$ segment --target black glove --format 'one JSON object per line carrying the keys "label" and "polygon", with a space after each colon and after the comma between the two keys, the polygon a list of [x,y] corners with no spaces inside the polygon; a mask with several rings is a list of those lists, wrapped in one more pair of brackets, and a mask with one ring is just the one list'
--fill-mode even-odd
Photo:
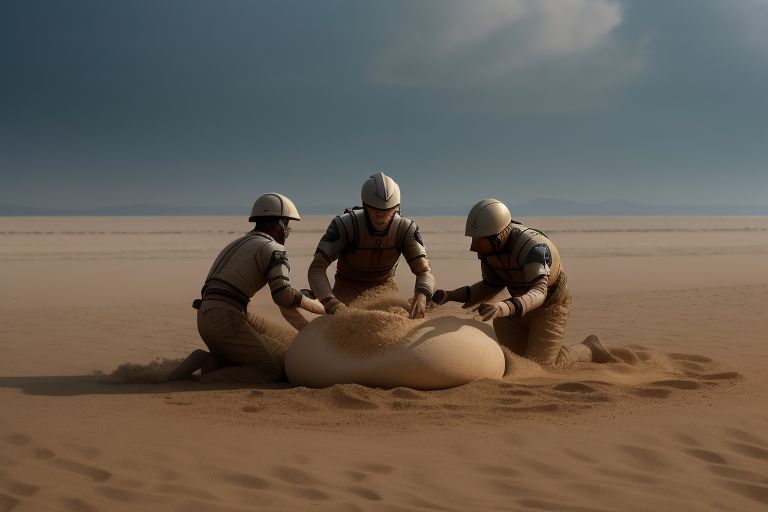
{"label": "black glove", "polygon": [[441,305],[445,304],[448,300],[448,294],[446,290],[442,289],[437,289],[433,294],[431,298],[432,302],[436,304]]}

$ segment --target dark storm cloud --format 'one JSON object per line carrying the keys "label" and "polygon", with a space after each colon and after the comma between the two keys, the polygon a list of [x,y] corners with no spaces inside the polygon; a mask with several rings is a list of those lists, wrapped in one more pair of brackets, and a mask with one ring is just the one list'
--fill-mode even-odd
{"label": "dark storm cloud", "polygon": [[[768,19],[767,2],[755,0],[723,1],[499,0],[415,2],[307,1],[258,1],[4,2],[0,8],[0,113],[0,171],[4,179],[0,202],[83,204],[170,202],[176,204],[223,204],[249,201],[255,190],[276,189],[290,192],[303,204],[353,203],[362,178],[378,167],[385,167],[406,186],[405,195],[456,202],[506,189],[505,199],[548,196],[586,200],[614,197],[649,202],[679,199],[765,202],[768,122],[768,46],[760,32]],[[54,184],[47,193],[38,183]]]}

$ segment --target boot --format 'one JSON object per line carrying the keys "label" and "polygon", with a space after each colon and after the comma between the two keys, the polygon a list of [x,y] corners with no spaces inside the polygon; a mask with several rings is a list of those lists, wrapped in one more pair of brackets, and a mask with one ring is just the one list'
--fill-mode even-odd
{"label": "boot", "polygon": [[592,354],[592,361],[596,363],[600,363],[617,362],[617,360],[603,344],[596,335],[590,335],[581,343],[590,349]]}

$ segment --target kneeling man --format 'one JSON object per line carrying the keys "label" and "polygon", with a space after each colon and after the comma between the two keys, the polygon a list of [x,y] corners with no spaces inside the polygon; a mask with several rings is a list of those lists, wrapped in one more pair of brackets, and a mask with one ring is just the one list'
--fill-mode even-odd
{"label": "kneeling man", "polygon": [[[432,300],[439,305],[451,301],[462,302],[466,308],[478,305],[477,310],[483,321],[492,321],[499,342],[517,354],[534,360],[544,366],[565,368],[576,362],[609,362],[615,359],[595,335],[590,335],[580,344],[564,345],[565,327],[570,314],[572,301],[558,250],[549,238],[542,232],[513,221],[508,208],[497,199],[484,199],[472,208],[467,219],[465,235],[473,238],[470,250],[477,253],[481,261],[482,281],[450,291],[436,290]],[[486,303],[506,288],[511,296],[508,300]]]}
{"label": "kneeling man", "polygon": [[168,375],[169,380],[186,378],[199,369],[206,373],[225,368],[237,367],[227,379],[255,383],[266,383],[284,380],[284,355],[288,347],[286,340],[271,333],[267,321],[248,312],[247,307],[251,297],[264,286],[268,284],[273,299],[286,319],[298,329],[306,322],[296,310],[301,309],[318,314],[324,314],[325,310],[320,302],[309,298],[290,285],[289,276],[290,268],[284,244],[290,230],[288,225],[291,220],[300,221],[300,216],[293,202],[282,194],[270,193],[257,198],[248,221],[255,222],[254,229],[226,246],[214,261],[201,292],[202,298],[195,301],[198,331],[210,351],[197,350]]}

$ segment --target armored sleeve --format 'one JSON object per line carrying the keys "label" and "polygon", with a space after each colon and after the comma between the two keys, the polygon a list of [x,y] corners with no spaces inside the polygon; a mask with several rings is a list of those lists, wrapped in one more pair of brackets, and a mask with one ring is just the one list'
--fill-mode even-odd
{"label": "armored sleeve", "polygon": [[332,220],[320,241],[315,252],[313,260],[308,270],[308,281],[311,289],[315,296],[322,300],[333,296],[332,288],[327,275],[327,269],[330,264],[338,258],[343,248],[346,246],[348,238],[345,226],[339,216],[338,216]]}
{"label": "armored sleeve", "polygon": [[529,312],[543,305],[546,299],[548,290],[547,281],[547,276],[542,276],[535,281],[527,292],[519,296],[514,296],[506,301],[512,308],[513,315],[518,318],[523,316]]}
{"label": "armored sleeve", "polygon": [[262,265],[265,270],[264,275],[270,289],[273,301],[278,305],[282,307],[298,307],[302,299],[302,294],[290,285],[289,275],[290,269],[290,265],[285,251],[280,248],[271,247],[272,251],[268,250],[263,252],[262,261]]}
{"label": "armored sleeve", "polygon": [[435,280],[433,275],[427,258],[426,249],[418,226],[415,222],[411,222],[411,224],[407,230],[403,239],[402,246],[402,253],[411,270],[416,276],[415,293],[419,292],[431,298],[434,288]]}

